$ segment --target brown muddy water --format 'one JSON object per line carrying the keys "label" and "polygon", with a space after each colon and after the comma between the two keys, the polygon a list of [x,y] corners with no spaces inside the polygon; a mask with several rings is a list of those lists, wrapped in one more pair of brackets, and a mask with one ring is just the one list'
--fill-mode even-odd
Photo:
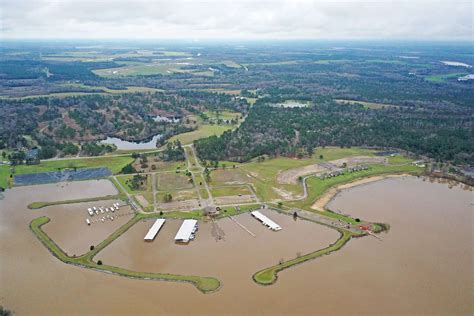
{"label": "brown muddy water", "polygon": [[[144,243],[143,237],[152,222],[140,222],[97,256],[107,263],[141,270],[209,275],[219,277],[224,284],[218,293],[204,295],[189,284],[154,281],[133,280],[64,264],[52,256],[28,229],[30,220],[42,214],[61,213],[61,209],[29,210],[25,206],[33,201],[50,200],[87,197],[114,193],[111,183],[94,181],[73,183],[63,190],[51,185],[16,188],[7,192],[4,200],[0,201],[0,304],[22,315],[61,314],[75,315],[158,314],[200,315],[219,314],[245,315],[264,314],[270,315],[359,314],[414,314],[467,315],[473,313],[473,238],[472,193],[456,187],[449,189],[446,184],[432,183],[409,177],[382,181],[346,190],[331,203],[331,207],[370,220],[388,222],[392,229],[382,236],[382,241],[369,237],[352,240],[341,251],[303,264],[280,273],[278,282],[272,286],[260,286],[251,281],[251,275],[259,269],[275,263],[280,259],[326,246],[337,238],[338,233],[310,222],[299,221],[271,212],[267,214],[284,228],[279,232],[270,232],[248,215],[237,216],[238,220],[256,234],[255,239],[228,219],[219,220],[219,226],[225,233],[225,241],[215,241],[210,223],[201,223],[196,239],[187,246],[175,245],[172,240],[180,223],[169,219],[153,243]],[[61,246],[81,250],[89,241],[75,243],[59,235],[61,228],[50,229],[63,238]],[[81,222],[79,231],[75,233],[78,239],[83,239],[85,224]],[[57,221],[65,224],[71,217],[62,215]]]}

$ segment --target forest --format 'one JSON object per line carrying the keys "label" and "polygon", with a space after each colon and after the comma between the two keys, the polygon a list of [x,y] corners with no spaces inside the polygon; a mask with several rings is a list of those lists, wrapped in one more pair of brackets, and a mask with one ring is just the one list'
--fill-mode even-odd
{"label": "forest", "polygon": [[418,155],[424,155],[440,161],[450,161],[456,164],[474,164],[474,133],[472,127],[472,119],[470,111],[457,110],[445,111],[435,114],[428,110],[413,109],[408,107],[400,109],[366,109],[361,106],[340,105],[334,102],[326,102],[309,107],[288,109],[265,105],[255,106],[238,129],[226,132],[220,137],[215,136],[195,141],[196,150],[201,159],[217,161],[224,160],[244,162],[261,155],[301,157],[312,155],[315,149],[326,146],[338,146],[343,147],[360,146],[402,149]]}

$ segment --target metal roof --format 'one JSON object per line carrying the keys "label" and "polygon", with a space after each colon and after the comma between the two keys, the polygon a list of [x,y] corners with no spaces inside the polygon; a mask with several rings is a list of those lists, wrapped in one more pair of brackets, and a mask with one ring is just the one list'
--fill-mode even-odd
{"label": "metal roof", "polygon": [[157,219],[151,227],[148,232],[144,238],[144,240],[150,241],[153,240],[163,225],[165,221],[165,219]]}
{"label": "metal roof", "polygon": [[265,225],[269,227],[271,229],[275,231],[276,231],[283,229],[277,224],[270,219],[269,218],[258,211],[252,211],[251,214],[253,216],[259,220]]}
{"label": "metal roof", "polygon": [[185,242],[189,241],[189,239],[191,235],[193,230],[197,223],[197,220],[189,219],[185,220],[184,220],[182,224],[175,237],[176,242],[177,241],[185,241]]}

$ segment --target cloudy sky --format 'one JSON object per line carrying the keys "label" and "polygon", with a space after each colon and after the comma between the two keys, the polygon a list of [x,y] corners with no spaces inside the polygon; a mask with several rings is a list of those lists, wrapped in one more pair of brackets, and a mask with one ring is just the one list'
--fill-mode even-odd
{"label": "cloudy sky", "polygon": [[370,1],[350,0],[339,1],[335,0],[306,1],[302,0],[263,1],[231,0],[210,1],[172,0],[26,0],[0,0],[0,38],[67,38],[152,39],[382,39],[413,39],[444,40],[449,39],[472,40],[474,12],[472,2],[463,0],[374,0]]}

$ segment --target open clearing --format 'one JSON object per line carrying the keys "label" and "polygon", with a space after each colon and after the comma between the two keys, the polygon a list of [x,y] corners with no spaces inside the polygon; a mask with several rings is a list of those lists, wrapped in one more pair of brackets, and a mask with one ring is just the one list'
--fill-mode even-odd
{"label": "open clearing", "polygon": [[318,173],[326,171],[327,169],[319,165],[315,164],[303,167],[287,170],[279,174],[278,175],[277,179],[278,183],[283,184],[296,184],[298,180],[299,177],[304,176],[310,174]]}
{"label": "open clearing", "polygon": [[356,105],[359,104],[363,106],[364,108],[369,109],[380,109],[393,107],[395,108],[399,108],[399,106],[391,104],[385,104],[381,103],[369,102],[353,100],[340,99],[336,99],[335,101],[340,104]]}
{"label": "open clearing", "polygon": [[157,175],[157,190],[162,191],[176,190],[189,189],[194,187],[193,183],[189,181],[190,179],[189,177],[183,174],[173,173],[162,173]]}
{"label": "open clearing", "polygon": [[191,144],[195,140],[215,135],[219,136],[229,129],[232,129],[236,126],[230,125],[216,125],[204,124],[199,126],[197,130],[176,135],[170,138],[167,142],[173,142],[177,140],[180,140],[182,144]]}

